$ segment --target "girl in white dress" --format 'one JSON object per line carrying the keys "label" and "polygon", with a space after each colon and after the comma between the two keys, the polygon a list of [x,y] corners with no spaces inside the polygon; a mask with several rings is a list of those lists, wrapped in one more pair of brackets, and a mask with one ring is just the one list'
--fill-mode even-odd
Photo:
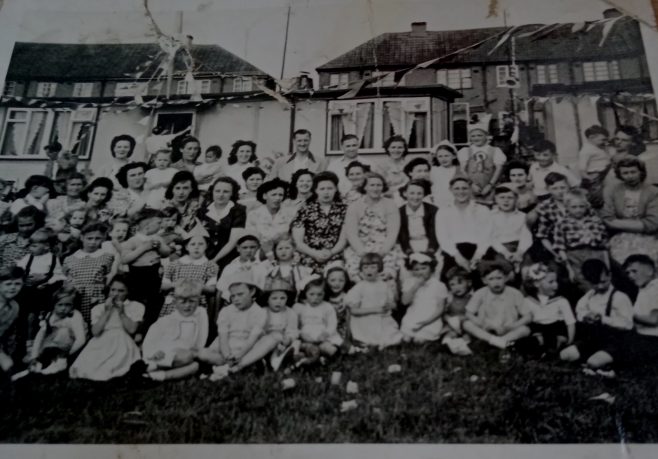
{"label": "girl in white dress", "polygon": [[335,355],[343,341],[337,330],[337,316],[333,305],[325,300],[325,281],[321,276],[313,275],[302,281],[301,290],[298,303],[292,308],[299,318],[299,335],[301,340],[300,353],[296,356],[299,363],[312,363],[324,356],[330,357]]}
{"label": "girl in white dress", "polygon": [[442,329],[442,316],[445,310],[448,293],[444,284],[433,275],[437,265],[437,259],[421,253],[412,253],[408,261],[407,268],[413,275],[405,281],[402,287],[402,303],[409,306],[401,322],[401,330],[404,335],[404,340],[408,342],[412,341],[417,343],[438,340]]}
{"label": "girl in white dress", "polygon": [[111,281],[106,301],[92,308],[91,313],[91,329],[93,337],[84,348],[71,367],[69,373],[71,378],[78,378],[99,381],[104,381],[125,375],[130,370],[131,366],[141,358],[139,349],[132,337],[143,318],[145,305],[128,299],[129,293],[127,281],[123,275],[118,275]]}
{"label": "girl in white dress", "polygon": [[399,344],[402,340],[403,336],[399,329],[398,325],[391,315],[391,311],[395,308],[395,295],[389,284],[380,278],[384,267],[383,257],[376,253],[365,253],[361,259],[360,264],[360,281],[348,292],[345,298],[345,302],[350,311],[350,330],[352,339],[356,344],[376,346],[382,348]]}

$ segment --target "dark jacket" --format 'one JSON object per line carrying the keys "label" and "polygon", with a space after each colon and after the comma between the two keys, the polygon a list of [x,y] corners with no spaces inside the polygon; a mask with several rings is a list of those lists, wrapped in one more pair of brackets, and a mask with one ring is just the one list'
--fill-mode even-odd
{"label": "dark jacket", "polygon": [[[436,236],[435,219],[438,208],[434,205],[423,202],[422,205],[424,208],[423,224],[428,242],[428,250],[433,253],[437,251],[439,247],[438,241]],[[400,216],[400,229],[398,237],[398,241],[404,253],[408,254],[412,252],[409,240],[409,223],[406,211],[406,204],[399,208]]]}

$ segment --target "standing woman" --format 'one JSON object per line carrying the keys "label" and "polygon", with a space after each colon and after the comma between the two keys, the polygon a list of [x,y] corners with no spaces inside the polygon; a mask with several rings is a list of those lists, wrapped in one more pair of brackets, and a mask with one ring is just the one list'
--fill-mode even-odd
{"label": "standing woman", "polygon": [[300,254],[300,263],[311,268],[318,274],[322,274],[326,264],[335,260],[340,260],[347,241],[345,233],[345,221],[347,206],[342,202],[338,188],[339,179],[333,172],[321,172],[313,178],[312,187],[312,196],[299,209],[291,225],[291,231],[296,248]]}
{"label": "standing woman", "polygon": [[225,170],[225,175],[234,178],[240,186],[241,189],[245,189],[245,184],[242,173],[249,167],[258,165],[258,162],[256,154],[256,145],[253,141],[238,140],[233,144],[227,160],[228,166]]}
{"label": "standing woman", "polygon": [[46,203],[46,208],[48,216],[47,221],[52,222],[56,221],[64,217],[69,211],[79,208],[84,207],[84,203],[81,198],[81,194],[86,184],[86,178],[82,173],[76,172],[65,179],[65,188],[66,194],[50,199]]}
{"label": "standing woman", "polygon": [[389,138],[384,144],[384,148],[388,156],[384,161],[380,162],[375,169],[384,179],[390,191],[387,192],[387,196],[395,196],[400,188],[408,182],[408,177],[404,172],[404,168],[406,164],[405,158],[408,153],[408,148],[406,140],[402,136],[396,135]]}
{"label": "standing woman", "polygon": [[120,169],[129,163],[134,151],[136,145],[136,141],[131,135],[123,134],[114,137],[111,142],[110,149],[113,158],[111,164],[111,165],[101,170],[98,176],[108,178],[112,180],[116,189],[119,185],[116,177]]}
{"label": "standing woman", "polygon": [[612,258],[619,263],[623,263],[629,255],[640,253],[650,256],[653,261],[658,263],[658,240],[656,236],[658,229],[658,189],[646,182],[647,173],[645,163],[631,155],[618,160],[614,166],[615,175],[621,182],[607,191],[604,197],[604,206],[600,214],[608,229],[614,233],[610,241],[610,253]]}
{"label": "standing woman", "polygon": [[247,216],[246,229],[256,234],[260,241],[263,252],[269,256],[273,246],[273,242],[276,237],[282,234],[289,233],[291,223],[295,215],[295,209],[291,208],[286,208],[282,206],[284,200],[288,189],[288,183],[280,179],[277,178],[264,182],[258,190],[256,199],[265,205],[252,210]]}
{"label": "standing woman", "polygon": [[149,195],[149,191],[145,189],[145,173],[147,169],[147,165],[142,162],[128,163],[120,169],[116,176],[121,188],[118,192],[114,194],[113,200],[110,205],[116,215],[131,217],[135,215],[146,206],[147,199]]}
{"label": "standing woman", "polygon": [[314,173],[307,169],[300,169],[293,174],[288,192],[288,199],[284,200],[283,207],[291,207],[295,209],[295,212],[313,195]]}
{"label": "standing woman", "polygon": [[179,227],[186,232],[190,232],[197,224],[197,214],[201,206],[200,199],[200,194],[197,182],[193,174],[186,170],[180,170],[173,177],[165,192],[162,208],[169,207],[173,207],[177,209],[181,216]]}
{"label": "standing woman", "polygon": [[181,140],[180,146],[181,158],[170,166],[180,170],[186,170],[192,173],[194,172],[195,167],[203,165],[197,160],[201,152],[201,146],[199,140],[192,136],[187,136]]}
{"label": "standing woman", "polygon": [[108,202],[112,200],[114,186],[112,181],[108,178],[104,177],[98,177],[91,182],[91,184],[81,192],[80,196],[83,202],[85,202],[89,217],[92,221],[109,222],[112,216],[112,212],[108,207]]}
{"label": "standing woman", "polygon": [[234,228],[245,228],[246,216],[246,210],[244,206],[237,204],[239,189],[238,184],[230,177],[219,177],[212,185],[209,190],[208,201],[198,210],[197,217],[209,235],[209,244],[207,250],[207,258],[219,264],[220,269],[233,259],[236,254],[234,249],[236,240]]}
{"label": "standing woman", "polygon": [[352,280],[360,280],[359,267],[361,258],[365,253],[374,252],[383,257],[384,265],[384,274],[390,278],[395,278],[399,266],[402,259],[402,252],[396,247],[400,226],[400,216],[399,211],[392,199],[383,196],[389,190],[386,181],[380,174],[373,172],[366,173],[362,190],[363,198],[351,204],[346,211],[345,227],[346,235],[349,246],[345,251],[346,268]]}

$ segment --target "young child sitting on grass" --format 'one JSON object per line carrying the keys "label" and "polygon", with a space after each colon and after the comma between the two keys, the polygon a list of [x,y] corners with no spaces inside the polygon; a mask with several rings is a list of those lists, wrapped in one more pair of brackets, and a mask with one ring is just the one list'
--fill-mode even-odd
{"label": "young child sitting on grass", "polygon": [[299,347],[298,316],[292,308],[296,293],[290,284],[283,280],[272,281],[262,296],[261,303],[267,306],[267,318],[264,330],[264,335],[253,348],[262,350],[253,354],[257,360],[260,355],[264,356],[271,352],[270,363],[274,371],[278,371],[289,351]]}
{"label": "young child sitting on grass", "polygon": [[217,292],[219,301],[230,302],[230,295],[228,282],[236,273],[247,272],[253,276],[253,271],[256,265],[256,257],[260,247],[260,243],[259,238],[252,234],[246,233],[238,237],[236,243],[236,249],[238,253],[238,257],[232,260],[222,271],[217,282]]}
{"label": "young child sitting on grass", "polygon": [[53,309],[41,322],[41,327],[35,338],[30,360],[31,364],[31,370],[45,375],[58,373],[68,368],[68,359],[82,349],[86,341],[86,334],[85,323],[81,313],[74,308],[79,301],[79,294],[73,287],[65,286],[55,293],[52,300],[54,304]]}
{"label": "young child sitting on grass", "polygon": [[392,290],[389,283],[381,279],[381,274],[384,268],[383,258],[378,253],[365,253],[360,260],[360,275],[361,279],[346,295],[345,302],[350,312],[350,331],[353,342],[357,345],[368,346],[377,346],[381,348],[398,345],[402,340],[403,336],[391,314],[396,305],[395,300],[395,294]]}
{"label": "young child sitting on grass", "polygon": [[299,297],[299,302],[292,307],[299,319],[299,327],[301,343],[300,352],[295,356],[298,365],[314,363],[323,357],[331,357],[336,354],[343,341],[337,330],[337,317],[334,307],[325,300],[325,282],[323,278],[317,275],[312,275],[302,280],[299,286],[301,290]]}
{"label": "young child sitting on grass", "polygon": [[446,345],[453,354],[460,355],[468,355],[472,353],[467,343],[470,341],[469,335],[464,334],[462,327],[465,318],[466,308],[473,294],[472,285],[470,273],[455,265],[447,271],[445,275],[449,290],[449,296],[447,301],[444,319],[446,326],[444,329],[444,336],[442,343]]}
{"label": "young child sitting on grass", "polygon": [[448,295],[446,287],[434,274],[438,263],[435,257],[431,257],[423,253],[414,253],[409,256],[406,268],[413,274],[404,283],[402,287],[402,303],[409,306],[402,320],[400,329],[404,336],[404,341],[420,343],[430,341],[435,341],[439,339],[443,325],[442,316],[444,312]]}
{"label": "young child sitting on grass", "polygon": [[532,317],[530,312],[524,306],[524,295],[518,290],[505,284],[508,276],[503,266],[496,263],[486,263],[482,270],[483,280],[486,285],[474,293],[466,308],[466,320],[462,323],[463,330],[478,339],[484,341],[497,348],[504,349],[517,340],[530,334],[528,326]]}
{"label": "young child sitting on grass", "polygon": [[564,297],[557,296],[558,286],[558,279],[556,269],[552,269],[549,265],[539,263],[529,267],[527,274],[527,280],[529,284],[525,287],[528,294],[525,300],[525,308],[532,313],[532,321],[529,325],[531,335],[518,341],[517,348],[530,354],[537,354],[545,350],[558,350],[573,343],[575,335],[575,319],[569,303]]}
{"label": "young child sitting on grass", "polygon": [[624,332],[633,329],[633,306],[628,296],[614,287],[611,281],[610,270],[604,262],[596,259],[584,261],[582,268],[582,274],[586,281],[590,284],[591,288],[578,302],[576,308],[576,335],[577,339],[573,345],[561,350],[560,359],[568,361],[575,361],[584,360],[588,368],[596,370],[606,367],[623,358],[625,339],[628,335]]}
{"label": "young child sitting on grass", "polygon": [[147,372],[145,376],[158,381],[183,378],[195,374],[199,368],[197,360],[201,350],[205,347],[208,335],[209,326],[207,312],[199,307],[203,286],[200,282],[189,279],[180,279],[174,289],[174,311],[170,314],[157,320],[149,329],[144,339],[142,350],[144,361],[147,365]]}
{"label": "young child sitting on grass", "polygon": [[217,320],[218,336],[208,348],[204,349],[200,355],[200,359],[213,365],[213,374],[210,379],[217,380],[222,379],[233,373],[237,372],[259,360],[264,356],[261,345],[256,345],[263,335],[268,313],[255,302],[260,291],[254,282],[252,274],[247,271],[235,273],[227,282],[230,293],[231,303],[223,308],[219,313]]}

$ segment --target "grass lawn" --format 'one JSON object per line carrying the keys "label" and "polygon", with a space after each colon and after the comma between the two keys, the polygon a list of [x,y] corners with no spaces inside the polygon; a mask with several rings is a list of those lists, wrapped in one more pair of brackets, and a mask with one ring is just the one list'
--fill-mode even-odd
{"label": "grass lawn", "polygon": [[[473,357],[457,357],[446,354],[437,343],[423,346],[406,346],[377,353],[340,357],[327,365],[292,374],[298,387],[286,392],[281,391],[282,374],[248,372],[216,383],[196,378],[175,382],[159,383],[135,377],[104,383],[68,380],[64,375],[53,377],[32,376],[1,387],[3,404],[0,421],[0,441],[15,443],[318,443],[330,442],[516,443],[652,442],[658,442],[658,365],[623,371],[614,381],[583,375],[577,367],[554,361],[527,361],[515,354],[508,362],[500,363],[498,351],[476,346]],[[617,398],[613,404],[588,399],[607,391]],[[357,409],[340,413],[341,402],[354,398],[358,403]],[[329,381],[332,370],[343,372],[342,386],[332,386]],[[359,394],[351,395],[344,392],[347,380],[358,382]],[[389,375],[386,367],[397,362],[403,371]]]}

